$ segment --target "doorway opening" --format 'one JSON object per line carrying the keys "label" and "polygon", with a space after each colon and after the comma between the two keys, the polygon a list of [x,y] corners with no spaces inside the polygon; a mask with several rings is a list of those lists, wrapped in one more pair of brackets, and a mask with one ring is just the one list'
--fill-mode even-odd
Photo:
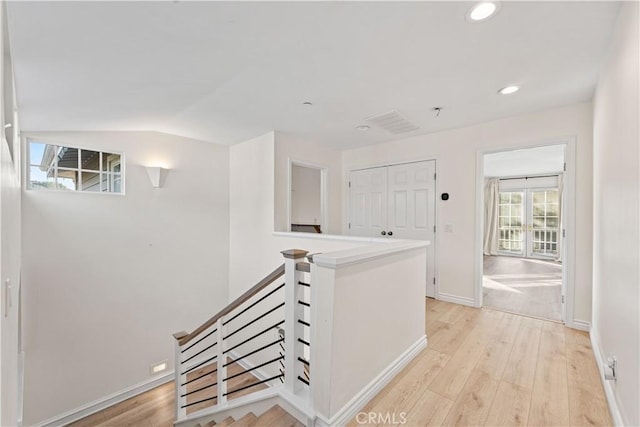
{"label": "doorway opening", "polygon": [[319,234],[326,233],[326,179],[327,169],[321,166],[294,161],[290,161],[289,198],[288,223],[289,231],[296,232],[316,233]]}
{"label": "doorway opening", "polygon": [[560,322],[564,322],[565,280],[565,255],[563,240],[565,229],[565,218],[564,212],[566,160],[565,156],[566,144],[488,153],[483,155],[484,187],[483,213],[484,221],[482,245],[482,305],[492,308],[538,318]]}

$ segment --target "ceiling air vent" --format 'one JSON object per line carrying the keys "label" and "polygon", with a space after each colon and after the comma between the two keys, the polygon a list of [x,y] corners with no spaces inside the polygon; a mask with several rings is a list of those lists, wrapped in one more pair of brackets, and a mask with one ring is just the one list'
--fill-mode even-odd
{"label": "ceiling air vent", "polygon": [[414,131],[420,128],[419,127],[410,122],[398,112],[394,110],[366,118],[365,121],[373,124],[394,134],[400,134]]}

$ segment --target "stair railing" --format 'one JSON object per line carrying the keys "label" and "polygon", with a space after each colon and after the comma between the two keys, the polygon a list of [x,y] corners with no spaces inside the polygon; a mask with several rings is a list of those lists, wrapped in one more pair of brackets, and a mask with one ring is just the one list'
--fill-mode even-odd
{"label": "stair railing", "polygon": [[310,309],[310,264],[305,261],[306,251],[294,249],[282,252],[286,262],[271,273],[200,326],[190,333],[180,332],[173,335],[175,339],[175,410],[176,420],[184,419],[187,415],[207,409],[224,407],[230,399],[254,393],[268,387],[283,387],[289,392],[303,397],[308,395],[310,383]]}

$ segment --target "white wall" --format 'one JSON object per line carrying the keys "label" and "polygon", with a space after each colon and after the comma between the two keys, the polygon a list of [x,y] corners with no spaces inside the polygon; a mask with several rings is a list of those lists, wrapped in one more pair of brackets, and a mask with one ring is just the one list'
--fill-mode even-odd
{"label": "white wall", "polygon": [[[476,222],[475,216],[476,166],[477,151],[483,149],[498,149],[529,145],[553,140],[559,137],[575,136],[577,141],[576,192],[576,253],[575,272],[576,294],[574,319],[588,322],[591,318],[591,276],[592,182],[591,175],[592,153],[592,107],[590,102],[557,109],[503,119],[469,127],[440,132],[343,152],[343,175],[346,179],[349,170],[363,167],[435,158],[438,176],[437,193],[447,192],[451,195],[448,201],[437,200],[437,230],[443,230],[444,223],[454,225],[453,233],[438,232],[436,240],[439,292],[467,299],[474,299],[474,278]],[[343,219],[348,217],[348,188],[343,184]]]}
{"label": "white wall", "polygon": [[[60,132],[26,134],[40,140],[110,151],[125,152],[126,196],[29,190],[23,191],[23,281],[25,285],[25,335],[26,369],[25,424],[31,425],[128,387],[149,380],[149,364],[167,359],[173,368],[173,333],[182,330],[190,331],[227,303],[228,255],[228,147],[153,132]],[[170,169],[162,188],[152,188],[144,166],[161,164]]]}
{"label": "white wall", "polygon": [[[283,233],[283,235],[274,235],[274,212],[285,213],[282,219],[286,222],[286,208],[282,209],[286,204],[287,173],[289,152],[295,159],[312,161],[315,153],[304,148],[315,149],[316,145],[305,143],[297,144],[295,139],[286,139],[288,142],[278,144],[280,157],[276,158],[276,134],[272,132],[230,147],[230,249],[229,292],[230,300],[238,296],[285,261],[279,251],[296,248],[307,250],[313,253],[355,247],[364,244],[342,240],[332,240],[326,237],[314,238],[306,233]],[[275,182],[280,184],[279,196],[275,197]],[[332,174],[331,180],[340,180],[339,174]],[[334,214],[333,224],[340,221],[340,217]],[[320,146],[319,153],[323,152]],[[277,210],[276,200],[279,204]]]}
{"label": "white wall", "polygon": [[292,135],[280,132],[274,132],[275,147],[274,151],[275,171],[275,219],[275,231],[287,231],[287,211],[289,160],[295,160],[324,167],[327,171],[327,206],[328,224],[324,226],[323,233],[340,234],[342,229],[341,215],[342,211],[341,205],[342,199],[341,164],[341,152],[334,149],[305,141]]}
{"label": "white wall", "polygon": [[[16,116],[13,111],[13,85],[12,76],[5,73],[10,66],[4,63],[10,59],[10,52],[3,49],[3,53],[0,57],[0,71],[3,75],[0,80],[4,85],[0,84],[0,103],[2,124],[12,123],[12,128],[3,128],[0,132],[0,307],[0,426],[16,426],[20,417],[19,397],[20,386],[18,354],[20,350],[19,323],[19,313],[21,254],[20,161],[21,157],[15,141],[19,127]],[[6,39],[5,4],[0,4],[0,47],[7,46]],[[7,137],[12,143],[11,150],[7,142]]]}
{"label": "white wall", "polygon": [[[640,153],[639,110],[639,7],[637,2],[626,2],[622,7],[607,61],[602,69],[594,100],[594,238],[593,269],[594,285],[592,338],[595,348],[603,359],[613,353],[618,359],[617,382],[606,382],[612,389],[621,420],[626,425],[640,425],[640,330],[639,305],[640,301],[639,196],[640,191],[639,160]],[[613,410],[614,419],[618,412]]]}
{"label": "white wall", "polygon": [[321,216],[321,170],[294,164],[292,168],[291,197],[291,224],[320,224],[322,219]]}

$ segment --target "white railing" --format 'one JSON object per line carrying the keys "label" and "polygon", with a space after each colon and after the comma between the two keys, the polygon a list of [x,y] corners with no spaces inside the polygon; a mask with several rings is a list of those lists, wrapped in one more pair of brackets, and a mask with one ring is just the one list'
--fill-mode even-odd
{"label": "white railing", "polygon": [[306,251],[293,249],[282,252],[286,262],[191,333],[181,332],[175,334],[175,412],[177,421],[203,413],[222,410],[237,398],[260,392],[267,388],[282,388],[292,395],[304,400],[309,400],[311,315],[309,264],[305,262]]}

